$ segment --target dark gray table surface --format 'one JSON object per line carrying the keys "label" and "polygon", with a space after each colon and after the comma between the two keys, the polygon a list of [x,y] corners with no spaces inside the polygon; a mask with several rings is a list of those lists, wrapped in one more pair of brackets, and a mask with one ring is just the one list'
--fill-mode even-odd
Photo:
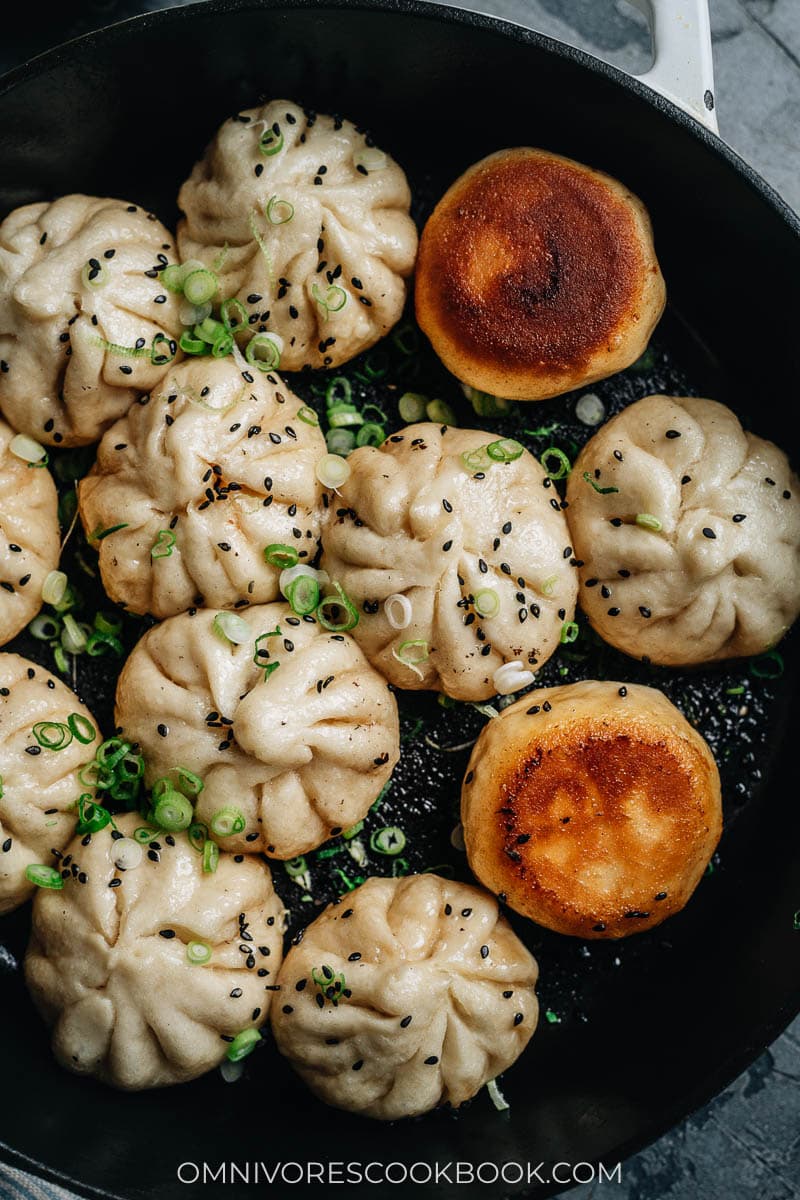
{"label": "dark gray table surface", "polygon": [[[622,1183],[586,1184],[569,1192],[570,1200],[786,1200],[800,1196],[800,1017],[755,1064],[712,1102],[623,1165]],[[715,56],[717,108],[721,135],[800,212],[800,0],[710,0]],[[647,68],[650,42],[644,21],[626,0],[463,0],[461,6],[502,16],[588,50],[632,72]],[[167,6],[152,0],[90,0],[77,5],[63,5],[36,18],[4,16],[4,36],[0,44],[0,72],[59,42],[139,12]],[[0,1176],[0,1200],[18,1196],[17,1184]],[[43,1188],[41,1196],[67,1197],[60,1189]]]}

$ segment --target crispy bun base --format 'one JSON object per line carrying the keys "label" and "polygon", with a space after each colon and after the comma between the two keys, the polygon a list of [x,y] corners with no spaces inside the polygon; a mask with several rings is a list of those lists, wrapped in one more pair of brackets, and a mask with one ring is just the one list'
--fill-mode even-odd
{"label": "crispy bun base", "polygon": [[416,274],[416,313],[418,322],[447,368],[461,381],[491,394],[519,400],[546,399],[610,375],[628,366],[642,354],[665,305],[665,287],[654,249],[650,219],[642,202],[615,179],[572,160],[539,149],[519,148],[497,152],[468,169],[450,188],[429,218],[421,239]]}
{"label": "crispy bun base", "polygon": [[469,866],[488,889],[506,895],[509,906],[551,930],[583,938],[619,938],[654,926],[683,908],[700,880],[720,837],[722,820],[719,774],[707,744],[660,691],[639,685],[586,681],[530,693],[488,723],[474,747],[462,792],[462,819]]}

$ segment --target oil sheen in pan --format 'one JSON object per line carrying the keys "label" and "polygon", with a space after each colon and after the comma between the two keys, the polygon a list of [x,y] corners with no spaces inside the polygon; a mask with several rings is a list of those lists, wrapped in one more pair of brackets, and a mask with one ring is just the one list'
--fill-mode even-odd
{"label": "oil sheen in pan", "polygon": [[[291,876],[280,863],[273,863],[274,882],[291,913],[289,931],[295,937],[326,903],[369,876],[432,870],[470,881],[464,853],[454,847],[450,838],[458,822],[460,787],[469,751],[487,717],[470,704],[441,705],[433,693],[399,693],[403,753],[390,785],[355,839],[337,838],[305,857],[305,869]],[[292,388],[324,417],[326,388],[332,378],[347,377],[359,406],[372,402],[387,415],[387,433],[401,426],[396,403],[407,389],[444,400],[454,408],[459,424],[517,438],[538,457],[551,445],[565,451],[571,461],[595,430],[576,417],[576,403],[585,392],[601,399],[606,419],[640,397],[655,393],[708,395],[725,401],[724,383],[709,352],[669,307],[644,358],[625,372],[580,391],[545,402],[513,405],[497,419],[476,416],[455,380],[442,367],[408,315],[385,341],[337,371],[288,376]],[[567,683],[586,678],[611,678],[653,685],[661,688],[708,741],[721,770],[726,826],[759,794],[784,689],[783,681],[757,677],[748,661],[689,671],[654,668],[622,655],[600,641],[579,613],[580,634],[574,643],[562,647],[536,675],[539,686]],[[561,1023],[591,1020],[591,994],[610,973],[635,972],[638,978],[669,941],[669,924],[623,942],[594,942],[589,946],[545,931],[509,913],[512,923],[543,965],[540,994],[546,1019]],[[77,661],[77,690],[101,722],[105,737],[113,732],[113,697],[121,660],[82,656]],[[110,607],[92,570],[94,553],[76,527],[69,542],[64,568],[85,596],[89,612]],[[24,953],[29,915],[24,909],[0,925],[0,969],[11,970]],[[71,478],[87,471],[94,451],[90,448],[51,456],[62,494],[72,489]],[[401,828],[407,840],[400,854],[388,857],[370,847],[371,834],[387,825]],[[25,633],[7,647],[52,668],[49,648]],[[128,650],[151,622],[126,616],[123,639]],[[714,888],[714,874],[724,868],[725,837],[700,888]],[[745,425],[759,431],[757,418],[736,408]]]}

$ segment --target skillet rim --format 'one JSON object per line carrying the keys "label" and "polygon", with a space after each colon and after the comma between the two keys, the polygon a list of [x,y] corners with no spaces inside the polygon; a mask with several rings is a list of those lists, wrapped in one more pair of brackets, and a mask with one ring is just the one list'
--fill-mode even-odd
{"label": "skillet rim", "polygon": [[[614,83],[681,128],[684,133],[735,171],[756,195],[800,240],[800,214],[747,162],[723,138],[637,77],[583,50],[509,20],[431,0],[197,0],[193,3],[138,14],[65,41],[0,75],[0,101],[21,83],[31,82],[67,61],[75,47],[90,49],[112,46],[132,29],[158,29],[199,16],[212,18],[251,10],[345,10],[413,16],[441,24],[471,27],[534,47]],[[722,1092],[766,1050],[800,1012],[800,988],[793,1000],[779,1007],[771,1020],[761,1023],[735,1054],[731,1054],[715,1071],[684,1091],[682,1100],[659,1114],[638,1134],[614,1148],[614,1152],[598,1161],[610,1167],[649,1146]],[[82,1182],[19,1151],[0,1139],[0,1161],[70,1190],[88,1200],[128,1200],[117,1193]],[[578,1185],[555,1184],[497,1196],[497,1200],[547,1199]]]}

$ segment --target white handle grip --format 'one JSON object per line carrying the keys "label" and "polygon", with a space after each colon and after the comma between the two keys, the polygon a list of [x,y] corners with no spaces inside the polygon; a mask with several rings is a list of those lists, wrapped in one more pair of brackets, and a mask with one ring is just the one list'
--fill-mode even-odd
{"label": "white handle grip", "polygon": [[714,132],[718,132],[715,104],[712,50],[708,0],[631,0],[649,19],[654,50],[654,64],[649,70],[637,78],[690,114]]}

